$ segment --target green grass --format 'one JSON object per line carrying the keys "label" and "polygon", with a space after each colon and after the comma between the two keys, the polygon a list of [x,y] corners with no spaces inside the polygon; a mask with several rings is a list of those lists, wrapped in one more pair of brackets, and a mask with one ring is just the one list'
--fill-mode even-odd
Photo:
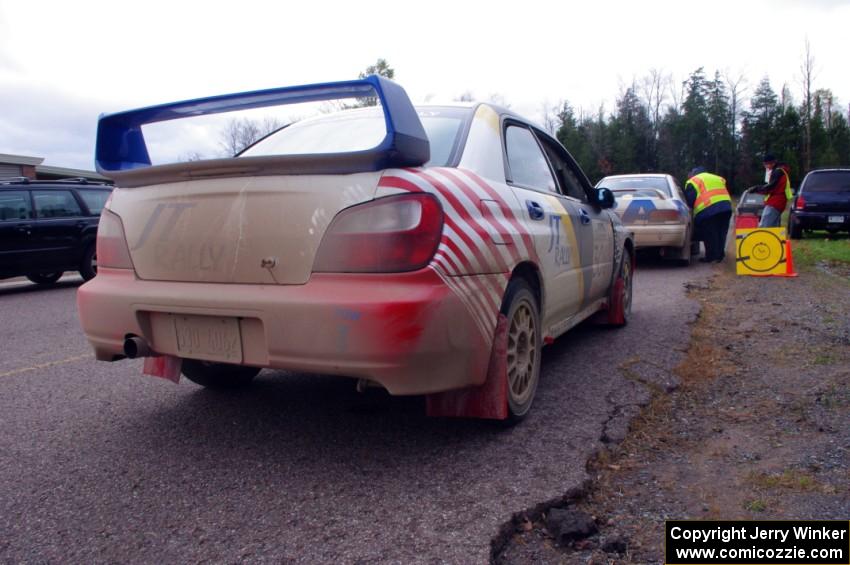
{"label": "green grass", "polygon": [[[819,490],[821,487],[816,480],[811,474],[797,470],[789,469],[781,473],[772,473],[754,472],[749,474],[747,478],[749,482],[762,489],[785,489],[799,491],[810,491]],[[759,500],[755,500],[756,503],[764,501]]]}
{"label": "green grass", "polygon": [[835,362],[835,358],[827,353],[822,353],[815,356],[812,362],[817,365],[829,365]]}
{"label": "green grass", "polygon": [[746,502],[743,508],[751,512],[756,512],[760,513],[765,511],[767,508],[767,504],[764,500],[757,499]]}
{"label": "green grass", "polygon": [[825,233],[815,232],[811,234],[807,232],[804,239],[792,241],[793,258],[796,264],[803,266],[813,266],[820,262],[850,264],[850,239],[844,234],[827,238]]}

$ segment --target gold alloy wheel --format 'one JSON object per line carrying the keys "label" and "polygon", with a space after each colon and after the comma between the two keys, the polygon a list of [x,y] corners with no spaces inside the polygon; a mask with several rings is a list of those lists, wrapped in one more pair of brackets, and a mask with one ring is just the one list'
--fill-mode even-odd
{"label": "gold alloy wheel", "polygon": [[534,392],[535,366],[537,362],[538,348],[536,347],[537,335],[532,308],[534,307],[527,299],[523,299],[516,308],[512,317],[508,333],[507,356],[507,364],[508,382],[512,399],[518,406],[526,403]]}

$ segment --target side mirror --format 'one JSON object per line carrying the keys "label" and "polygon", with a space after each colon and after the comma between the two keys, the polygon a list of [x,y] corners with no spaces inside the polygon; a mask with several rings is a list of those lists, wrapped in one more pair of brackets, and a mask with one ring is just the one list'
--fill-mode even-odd
{"label": "side mirror", "polygon": [[615,199],[614,194],[611,190],[607,188],[602,187],[595,190],[595,204],[604,209],[609,209],[615,207]]}

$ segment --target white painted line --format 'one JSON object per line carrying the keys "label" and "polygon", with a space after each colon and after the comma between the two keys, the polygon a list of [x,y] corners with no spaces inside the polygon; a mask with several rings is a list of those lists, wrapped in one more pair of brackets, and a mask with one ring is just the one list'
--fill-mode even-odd
{"label": "white painted line", "polygon": [[0,378],[12,376],[41,369],[74,362],[86,359],[92,359],[95,357],[90,353],[69,357],[64,359],[47,362],[25,367],[15,369],[0,373]]}

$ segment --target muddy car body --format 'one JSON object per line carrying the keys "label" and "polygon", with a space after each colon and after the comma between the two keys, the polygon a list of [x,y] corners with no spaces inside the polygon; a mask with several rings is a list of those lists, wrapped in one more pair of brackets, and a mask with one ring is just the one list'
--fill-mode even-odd
{"label": "muddy car body", "polygon": [[[534,125],[508,111],[487,104],[413,108],[402,88],[386,79],[371,77],[363,80],[262,91],[172,104],[100,118],[97,167],[118,186],[103,215],[98,243],[99,275],[79,290],[78,303],[83,328],[99,359],[111,361],[127,356],[154,355],[181,363],[183,374],[204,385],[223,386],[249,380],[262,367],[355,377],[378,385],[397,395],[428,394],[431,413],[493,417],[522,416],[531,405],[538,378],[541,346],[601,309],[612,323],[624,324],[631,305],[632,238],[609,209],[612,195],[593,189],[565,149]],[[149,167],[140,124],[198,113],[340,95],[361,95],[367,88],[381,106],[304,120],[274,133],[235,157]],[[495,391],[465,405],[458,397],[495,381]],[[368,137],[367,150],[351,149],[351,139]]]}

